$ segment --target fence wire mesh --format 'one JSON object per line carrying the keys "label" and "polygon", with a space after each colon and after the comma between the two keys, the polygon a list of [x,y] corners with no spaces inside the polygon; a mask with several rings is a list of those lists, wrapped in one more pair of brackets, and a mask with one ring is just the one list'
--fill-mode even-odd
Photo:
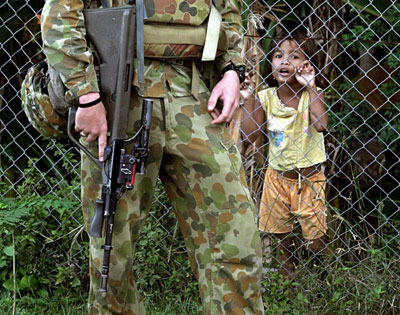
{"label": "fence wire mesh", "polygon": [[[400,130],[400,39],[399,4],[395,1],[323,1],[263,1],[244,1],[242,18],[245,40],[243,52],[249,76],[246,82],[247,95],[258,97],[258,92],[270,86],[271,63],[268,53],[273,45],[276,32],[282,29],[292,33],[305,26],[308,39],[315,40],[319,51],[311,57],[316,68],[317,81],[324,94],[329,116],[328,130],[324,133],[327,162],[322,166],[327,180],[325,192],[327,208],[326,219],[328,228],[321,249],[310,251],[313,243],[304,238],[300,227],[301,217],[292,217],[293,231],[279,235],[263,233],[264,255],[264,287],[267,301],[280,269],[282,263],[290,263],[293,279],[305,299],[315,292],[329,286],[347,296],[346,301],[356,297],[360,291],[370,291],[375,297],[396,289],[400,273],[399,256],[400,240],[399,136]],[[20,86],[26,71],[32,64],[42,59],[40,32],[40,16],[42,1],[18,1],[4,0],[0,6],[1,17],[0,34],[0,112],[1,122],[0,145],[0,175],[1,207],[0,224],[3,228],[4,238],[0,243],[3,248],[0,261],[0,279],[6,289],[10,289],[9,262],[11,254],[7,252],[13,234],[29,239],[29,248],[49,252],[49,267],[33,268],[46,275],[50,284],[73,283],[73,276],[85,274],[86,246],[87,239],[81,223],[78,152],[66,141],[57,142],[43,139],[30,125],[21,108]],[[242,106],[230,127],[242,155],[254,201],[259,209],[264,202],[263,191],[271,189],[271,183],[263,184],[268,164],[268,147],[277,143],[268,141],[267,122],[260,126],[261,135],[252,143],[242,129],[249,112]],[[157,250],[158,258],[168,263],[174,254],[182,255],[185,250],[164,191],[160,186],[153,202],[154,206],[150,213],[149,230],[159,230],[160,233],[149,236]],[[20,249],[21,263],[34,264],[31,260],[36,253]],[[20,289],[24,290],[24,282],[19,282]],[[391,306],[399,303],[395,297]],[[330,302],[340,303],[338,297]],[[166,272],[159,281],[169,276]],[[16,241],[24,244],[22,237]],[[187,265],[182,259],[178,264]]]}

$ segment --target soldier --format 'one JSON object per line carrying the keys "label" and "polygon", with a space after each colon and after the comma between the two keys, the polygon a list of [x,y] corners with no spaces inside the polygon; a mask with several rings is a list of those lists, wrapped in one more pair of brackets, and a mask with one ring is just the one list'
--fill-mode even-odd
{"label": "soldier", "polygon": [[[213,87],[207,85],[201,71],[207,68],[196,53],[199,49],[196,45],[179,45],[167,44],[162,50],[162,56],[157,55],[158,50],[153,45],[145,43],[145,84],[139,84],[136,73],[134,77],[135,92],[132,96],[129,119],[129,133],[134,134],[140,121],[142,98],[153,98],[154,102],[146,174],[136,176],[135,189],[125,193],[118,203],[115,221],[111,262],[107,293],[99,292],[102,255],[102,239],[90,238],[90,277],[89,314],[144,314],[144,308],[135,286],[133,271],[134,250],[144,221],[149,211],[158,176],[161,180],[169,197],[182,232],[193,271],[198,281],[205,314],[263,314],[260,286],[261,264],[261,244],[256,225],[256,213],[247,187],[239,153],[226,127],[239,105],[239,74],[244,80],[241,55],[242,36],[240,30],[240,18],[241,2],[234,0],[215,0],[214,4],[222,17],[221,31],[226,39],[226,49],[219,50],[213,64],[222,75],[220,81]],[[80,140],[103,161],[107,129],[106,111],[101,99],[93,63],[93,55],[85,39],[83,8],[100,7],[98,1],[82,0],[47,0],[42,13],[42,33],[44,49],[48,62],[58,71],[67,89],[65,97],[67,101],[76,100],[80,105],[76,115],[76,130],[84,135]],[[169,21],[171,28],[174,24],[195,25],[206,23],[211,1],[197,0],[190,2],[182,0],[155,1],[145,0],[149,22]],[[85,223],[88,227],[101,186],[101,172],[87,156],[82,154],[81,172],[82,188],[82,205]],[[112,0],[114,5],[124,5],[124,0]],[[222,109],[217,106],[218,99],[223,101]]]}

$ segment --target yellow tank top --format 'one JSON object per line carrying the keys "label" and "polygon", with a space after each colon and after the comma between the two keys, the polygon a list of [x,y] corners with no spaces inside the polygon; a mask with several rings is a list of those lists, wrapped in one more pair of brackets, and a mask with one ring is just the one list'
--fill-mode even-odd
{"label": "yellow tank top", "polygon": [[277,95],[276,88],[268,88],[259,92],[259,97],[264,109],[267,123],[267,130],[270,141],[269,144],[269,166],[276,170],[282,171],[308,167],[326,161],[326,157],[323,133],[317,131],[314,126],[310,126],[310,119],[309,106],[310,100],[308,91],[304,90],[301,96],[297,110],[293,108],[284,106]]}

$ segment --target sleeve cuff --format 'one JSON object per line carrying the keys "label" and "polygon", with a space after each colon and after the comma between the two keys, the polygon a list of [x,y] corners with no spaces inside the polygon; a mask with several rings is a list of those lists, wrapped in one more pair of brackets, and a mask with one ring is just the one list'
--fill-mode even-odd
{"label": "sleeve cuff", "polygon": [[79,97],[88,93],[93,92],[100,92],[100,91],[95,70],[93,66],[89,66],[84,74],[84,77],[80,76],[75,76],[71,77],[67,85],[70,87],[66,92],[65,97],[67,102],[77,101]]}
{"label": "sleeve cuff", "polygon": [[240,54],[236,51],[230,50],[232,51],[229,51],[225,54],[216,58],[216,66],[219,72],[221,72],[224,67],[229,63],[231,62],[232,63],[236,66],[243,65],[245,65],[243,59]]}

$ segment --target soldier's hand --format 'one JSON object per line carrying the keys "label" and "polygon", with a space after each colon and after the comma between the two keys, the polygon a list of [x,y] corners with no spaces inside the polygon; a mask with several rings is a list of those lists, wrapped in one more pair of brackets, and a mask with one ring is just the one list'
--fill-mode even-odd
{"label": "soldier's hand", "polygon": [[[78,108],[76,115],[75,122],[75,130],[85,137],[88,142],[92,142],[98,139],[99,157],[100,162],[104,162],[104,151],[107,144],[107,128],[106,111],[104,106],[102,102],[101,102],[93,106],[86,108]],[[86,103],[91,101],[84,101],[80,98],[80,103]]]}
{"label": "soldier's hand", "polygon": [[[208,109],[213,119],[212,124],[229,123],[232,119],[235,112],[239,108],[240,92],[240,85],[239,78],[235,70],[231,70],[226,72],[225,72],[224,76],[214,88],[211,93],[208,104]],[[216,106],[218,99],[222,99],[223,103],[222,113]]]}

